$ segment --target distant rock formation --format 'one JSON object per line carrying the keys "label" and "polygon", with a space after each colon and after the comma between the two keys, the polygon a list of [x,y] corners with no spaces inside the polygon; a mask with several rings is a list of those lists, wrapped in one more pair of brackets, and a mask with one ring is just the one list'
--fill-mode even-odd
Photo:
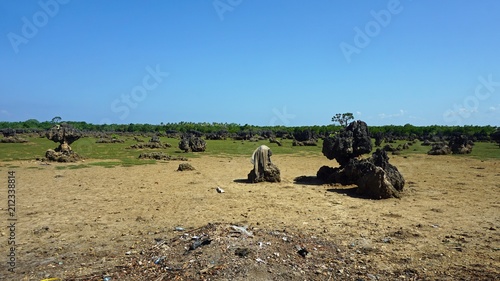
{"label": "distant rock formation", "polygon": [[82,159],[77,153],[73,151],[70,145],[81,137],[82,133],[78,130],[65,123],[54,126],[46,132],[46,138],[60,144],[56,149],[50,149],[46,151],[45,157],[48,161],[63,162],[74,162],[78,161]]}
{"label": "distant rock formation", "polygon": [[428,155],[447,155],[452,153],[452,152],[449,146],[445,143],[434,143],[431,148],[432,149],[427,152]]}
{"label": "distant rock formation", "polygon": [[467,137],[466,135],[461,134],[457,134],[453,136],[452,136],[448,144],[453,154],[470,154],[474,145],[474,142]]}
{"label": "distant rock formation", "polygon": [[190,136],[190,137],[183,137],[179,143],[179,149],[183,150],[185,152],[190,152],[188,151],[197,152],[204,152],[206,149],[206,141],[199,137],[194,136]]}

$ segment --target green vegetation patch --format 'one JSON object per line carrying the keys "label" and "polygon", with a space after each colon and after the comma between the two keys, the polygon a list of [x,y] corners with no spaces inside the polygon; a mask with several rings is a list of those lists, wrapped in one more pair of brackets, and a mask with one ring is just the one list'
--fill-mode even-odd
{"label": "green vegetation patch", "polygon": [[[77,169],[98,166],[108,168],[119,166],[132,167],[130,166],[156,164],[157,160],[137,159],[142,152],[162,152],[169,155],[190,158],[200,157],[206,155],[222,157],[243,156],[250,156],[257,147],[264,144],[270,147],[274,155],[313,156],[323,157],[321,150],[323,141],[319,140],[316,146],[292,146],[293,141],[288,139],[280,140],[282,146],[263,140],[255,142],[228,139],[224,140],[207,140],[207,151],[199,153],[184,153],[178,147],[179,139],[160,137],[162,143],[170,143],[171,147],[164,149],[130,149],[130,146],[138,142],[132,137],[123,137],[125,143],[96,143],[97,138],[86,137],[79,140],[72,144],[73,150],[85,159],[94,160],[87,163],[61,163],[55,169]],[[31,160],[44,157],[46,150],[55,148],[57,144],[44,138],[31,137],[28,143],[0,143],[0,161]],[[470,155],[455,155],[459,157],[471,157],[483,160],[490,159],[500,159],[500,150],[497,144],[490,142],[476,142]],[[422,146],[419,140],[408,149],[400,152],[402,156],[417,154],[426,154],[432,146]],[[391,144],[394,148],[408,141],[397,141]],[[146,142],[150,138],[138,137]],[[16,166],[4,165],[9,168],[19,168]],[[382,148],[387,143],[382,143]],[[377,147],[373,146],[374,152]]]}
{"label": "green vegetation patch", "polygon": [[25,160],[32,160],[37,158],[41,158],[45,156],[45,151],[50,148],[54,148],[57,147],[57,144],[45,138],[28,138],[30,142],[26,143],[0,143],[0,160],[4,161]]}

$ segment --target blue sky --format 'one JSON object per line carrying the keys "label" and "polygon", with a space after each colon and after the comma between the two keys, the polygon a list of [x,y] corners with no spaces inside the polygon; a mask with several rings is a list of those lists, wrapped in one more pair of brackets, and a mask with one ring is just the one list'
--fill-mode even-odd
{"label": "blue sky", "polygon": [[328,124],[335,113],[350,112],[370,125],[404,124],[425,125],[500,125],[500,0],[477,1],[383,0],[372,1],[324,0],[313,1],[257,0],[156,1],[40,0],[36,1],[0,1],[0,66],[0,121],[49,120],[58,115],[64,120],[102,123],[221,122],[260,125],[280,125],[295,126]]}

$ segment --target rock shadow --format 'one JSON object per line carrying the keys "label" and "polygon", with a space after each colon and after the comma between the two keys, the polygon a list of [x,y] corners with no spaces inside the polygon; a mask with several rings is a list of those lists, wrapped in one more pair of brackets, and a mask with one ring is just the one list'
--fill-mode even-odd
{"label": "rock shadow", "polygon": [[303,175],[303,176],[296,177],[294,180],[294,184],[309,185],[317,186],[322,185],[326,184],[325,183],[323,180],[319,179],[315,176],[307,176]]}
{"label": "rock shadow", "polygon": [[234,179],[233,182],[238,183],[248,184],[252,184],[253,183],[249,182],[249,180],[245,178],[246,179]]}
{"label": "rock shadow", "polygon": [[326,190],[329,192],[331,192],[339,194],[346,195],[350,197],[364,199],[370,199],[370,197],[362,195],[357,192],[357,186],[347,187],[339,186],[335,186]]}

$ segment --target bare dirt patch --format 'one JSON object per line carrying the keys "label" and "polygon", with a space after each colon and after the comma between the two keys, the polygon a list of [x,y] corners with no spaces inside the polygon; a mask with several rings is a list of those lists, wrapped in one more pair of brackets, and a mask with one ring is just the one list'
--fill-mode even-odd
{"label": "bare dirt patch", "polygon": [[[417,155],[406,158],[398,156],[390,160],[403,174],[407,182],[402,199],[372,200],[357,197],[352,186],[297,184],[292,180],[300,175],[313,176],[322,165],[336,165],[322,156],[305,156],[275,155],[272,160],[281,169],[282,183],[244,184],[248,170],[252,167],[248,157],[214,157],[204,156],[190,160],[196,171],[177,172],[178,162],[159,162],[155,165],[107,168],[56,169],[64,163],[42,165],[38,162],[17,161],[2,164],[0,171],[6,180],[7,170],[16,170],[18,219],[16,232],[17,254],[16,274],[8,273],[6,262],[0,262],[0,280],[39,280],[55,276],[64,280],[101,280],[107,276],[115,280],[243,280],[494,280],[500,273],[500,163],[496,161],[481,161],[463,157]],[[248,226],[251,236],[235,232],[233,226]],[[190,251],[196,237],[211,240]],[[6,249],[8,232],[1,230],[2,249]],[[7,223],[6,203],[2,203],[2,222]],[[223,188],[224,193],[217,193],[216,187]]]}

